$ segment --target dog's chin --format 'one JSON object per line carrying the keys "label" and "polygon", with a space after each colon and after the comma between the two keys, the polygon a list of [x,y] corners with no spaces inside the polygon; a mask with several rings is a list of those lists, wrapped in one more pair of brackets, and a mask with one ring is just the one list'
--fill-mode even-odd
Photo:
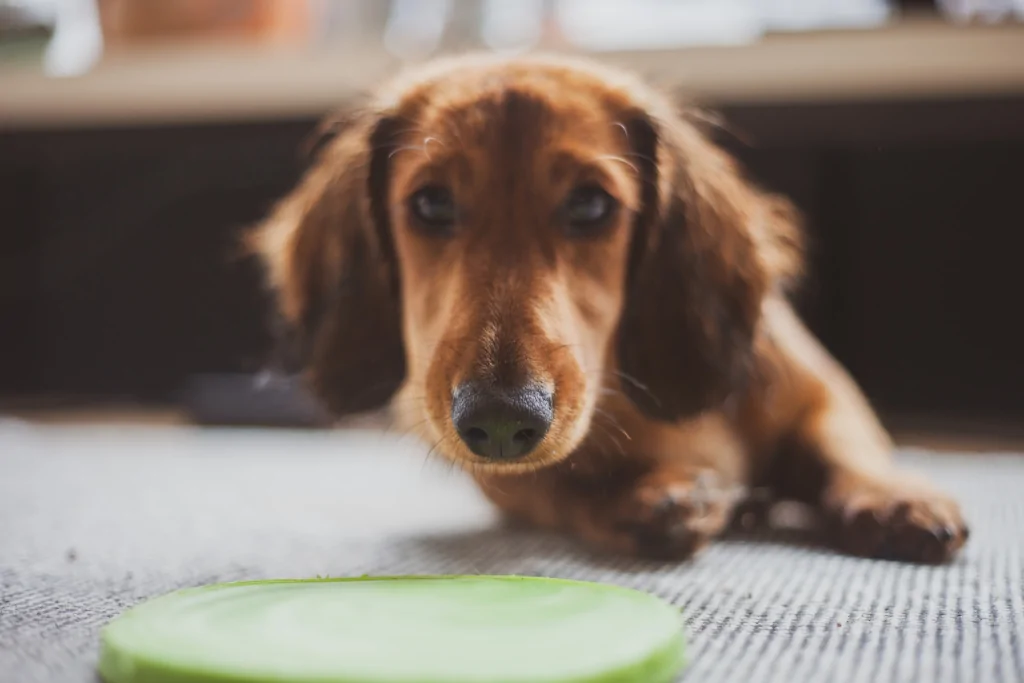
{"label": "dog's chin", "polygon": [[513,460],[497,460],[480,457],[475,454],[460,441],[454,429],[450,424],[445,426],[442,436],[433,442],[441,444],[432,450],[433,454],[443,458],[459,468],[472,474],[500,476],[530,473],[556,465],[566,460],[582,441],[582,437],[571,438],[576,434],[565,434],[560,430],[553,430],[529,455]]}
{"label": "dog's chin", "polygon": [[541,455],[532,455],[515,460],[503,461],[492,460],[478,457],[466,449],[458,448],[452,453],[443,453],[442,455],[461,469],[472,474],[500,476],[525,474],[553,466],[567,458],[569,454],[555,455],[548,453]]}

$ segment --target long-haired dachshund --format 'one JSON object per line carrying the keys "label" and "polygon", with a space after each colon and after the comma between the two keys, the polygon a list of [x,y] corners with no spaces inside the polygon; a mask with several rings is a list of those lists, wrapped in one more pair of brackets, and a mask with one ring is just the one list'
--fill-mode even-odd
{"label": "long-haired dachshund", "polygon": [[628,74],[565,58],[463,57],[424,66],[384,87],[322,150],[318,162],[248,239],[263,263],[281,316],[312,389],[337,416],[390,406],[400,423],[470,472],[487,496],[507,514],[536,525],[566,530],[611,551],[674,558],[690,556],[726,527],[745,491],[769,487],[777,497],[810,503],[821,512],[836,546],[854,554],[938,563],[955,556],[969,535],[956,502],[891,463],[892,443],[854,382],[799,321],[785,296],[802,268],[801,235],[789,202],[753,187],[688,114]]}

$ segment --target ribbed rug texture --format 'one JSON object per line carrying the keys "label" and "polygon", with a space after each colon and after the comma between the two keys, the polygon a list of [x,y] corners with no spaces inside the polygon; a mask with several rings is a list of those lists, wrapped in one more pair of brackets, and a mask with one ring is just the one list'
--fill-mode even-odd
{"label": "ribbed rug texture", "polygon": [[1024,456],[900,453],[901,462],[926,474],[961,500],[974,532],[963,556],[948,567],[924,567],[843,557],[785,533],[721,539],[694,562],[666,566],[598,556],[562,537],[505,527],[465,477],[428,458],[420,444],[369,431],[311,432],[188,429],[175,427],[43,426],[0,420],[0,683],[94,683],[99,629],[110,619],[139,601],[179,588],[242,579],[416,573],[498,573],[578,578],[631,586],[657,595],[680,607],[689,648],[688,683],[965,681],[992,682],[1024,681]]}

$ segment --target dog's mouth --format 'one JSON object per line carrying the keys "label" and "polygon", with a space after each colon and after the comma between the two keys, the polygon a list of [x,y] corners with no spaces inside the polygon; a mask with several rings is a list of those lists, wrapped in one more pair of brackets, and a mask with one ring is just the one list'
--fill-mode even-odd
{"label": "dog's mouth", "polygon": [[557,463],[568,457],[586,431],[580,408],[569,402],[560,403],[557,392],[540,383],[511,387],[475,382],[459,384],[452,392],[449,407],[442,419],[433,421],[438,438],[434,452],[475,473],[512,474],[534,471]]}

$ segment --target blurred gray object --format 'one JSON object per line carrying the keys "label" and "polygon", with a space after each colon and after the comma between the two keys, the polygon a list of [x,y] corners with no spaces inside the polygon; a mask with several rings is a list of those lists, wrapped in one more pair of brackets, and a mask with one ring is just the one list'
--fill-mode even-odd
{"label": "blurred gray object", "polygon": [[436,52],[440,45],[452,12],[452,0],[392,0],[391,11],[384,33],[383,40],[386,49],[401,58],[412,60],[424,59]]}
{"label": "blurred gray object", "polygon": [[35,59],[41,57],[43,70],[50,76],[72,76],[84,74],[94,66],[102,54],[103,40],[96,0],[0,0],[0,48],[10,55],[10,43],[17,43],[23,47],[19,54]]}
{"label": "blurred gray object", "polygon": [[186,382],[180,402],[191,422],[204,425],[245,425],[291,427],[312,427],[329,425],[331,421],[297,378],[277,375],[267,372],[259,374],[227,373],[194,375]]}
{"label": "blurred gray object", "polygon": [[729,45],[753,42],[769,31],[811,31],[833,29],[871,28],[885,24],[892,15],[892,4],[887,0],[638,0],[629,3],[617,0],[558,0],[558,11],[564,34],[578,46],[597,51],[617,50],[667,49],[698,45]]}
{"label": "blurred gray object", "polygon": [[101,59],[103,48],[103,37],[97,0],[59,0],[56,4],[56,22],[54,34],[44,56],[44,68],[48,75],[59,77],[79,76],[87,72]]}
{"label": "blurred gray object", "polygon": [[838,29],[855,29],[874,28],[885,24],[893,15],[892,3],[888,0],[752,0],[766,29],[773,31],[808,31]]}
{"label": "blurred gray object", "polygon": [[376,3],[372,14],[361,0],[325,0],[321,32],[330,40],[346,41],[357,33],[365,41],[370,35],[379,39],[388,51],[404,60],[422,60],[438,52],[484,47],[508,51],[523,51],[537,46],[552,48],[568,47],[596,52],[671,49],[680,47],[748,44],[761,38],[768,31],[805,31],[878,27],[890,20],[894,11],[890,0],[394,0]]}
{"label": "blurred gray object", "polygon": [[34,60],[40,58],[53,32],[55,19],[51,3],[26,0],[0,0],[0,62]]}
{"label": "blurred gray object", "polygon": [[966,21],[1001,22],[1011,19],[1024,20],[1024,0],[937,0],[937,6],[947,16],[956,21]]}
{"label": "blurred gray object", "polygon": [[0,0],[0,36],[11,34],[24,30],[32,30],[38,27],[52,27],[55,19],[55,2],[51,0]]}
{"label": "blurred gray object", "polygon": [[759,38],[763,32],[762,22],[755,6],[747,0],[682,0],[675,2],[660,0],[634,0],[628,3],[617,0],[559,0],[557,8],[559,24],[566,39],[576,47],[592,51],[668,49],[692,45],[728,45],[749,43]]}
{"label": "blurred gray object", "polygon": [[518,50],[530,48],[541,42],[550,9],[548,0],[523,0],[514,3],[507,0],[482,0],[482,15],[480,19],[480,31],[484,44],[490,48],[500,50],[505,49]]}

